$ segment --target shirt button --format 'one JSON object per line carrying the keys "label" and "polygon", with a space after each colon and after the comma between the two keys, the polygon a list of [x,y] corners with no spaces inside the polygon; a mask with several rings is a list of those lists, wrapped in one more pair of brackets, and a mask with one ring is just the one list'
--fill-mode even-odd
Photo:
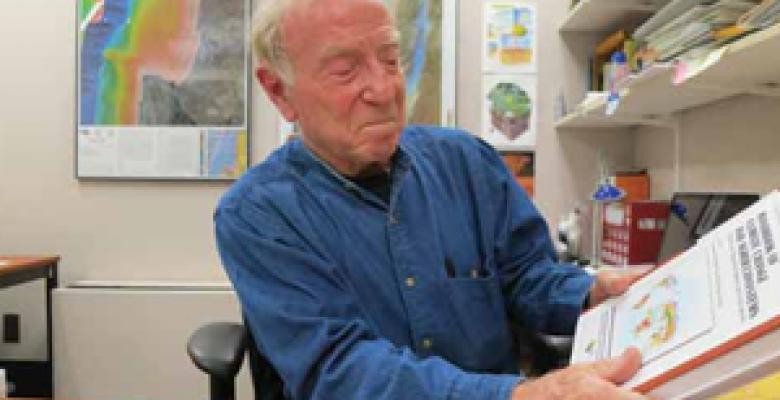
{"label": "shirt button", "polygon": [[394,225],[398,223],[398,220],[396,216],[392,214],[390,214],[389,217],[389,223],[392,225]]}
{"label": "shirt button", "polygon": [[405,281],[407,287],[411,288],[415,286],[416,285],[416,281],[415,278],[411,277],[407,277]]}
{"label": "shirt button", "polygon": [[433,343],[432,339],[428,338],[424,338],[422,342],[422,344],[423,348],[427,350],[432,348],[433,344]]}

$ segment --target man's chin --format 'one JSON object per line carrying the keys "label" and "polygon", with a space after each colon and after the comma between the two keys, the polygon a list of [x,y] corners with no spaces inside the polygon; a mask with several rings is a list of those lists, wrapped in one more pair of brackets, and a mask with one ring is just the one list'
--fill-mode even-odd
{"label": "man's chin", "polygon": [[364,127],[360,133],[361,144],[359,147],[360,158],[370,163],[379,163],[384,165],[388,165],[397,149],[400,136],[400,131],[397,124],[393,123],[387,123],[385,124],[375,124],[370,127]]}
{"label": "man's chin", "polygon": [[372,129],[364,129],[361,133],[361,138],[366,149],[370,153],[394,152],[397,146],[400,135],[400,130],[398,129],[396,124],[388,124],[381,127],[378,126]]}
{"label": "man's chin", "polygon": [[377,149],[371,152],[369,156],[370,160],[377,163],[385,164],[389,164],[396,151],[396,147],[389,148]]}
{"label": "man's chin", "polygon": [[397,140],[393,140],[387,143],[377,144],[371,146],[364,152],[367,162],[381,164],[385,166],[389,165],[397,149]]}

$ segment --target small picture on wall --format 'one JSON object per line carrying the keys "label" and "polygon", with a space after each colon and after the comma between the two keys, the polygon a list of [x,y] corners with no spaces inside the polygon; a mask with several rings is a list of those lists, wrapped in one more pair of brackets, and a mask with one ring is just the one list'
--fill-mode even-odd
{"label": "small picture on wall", "polygon": [[516,1],[492,1],[485,3],[483,37],[483,68],[484,72],[505,73],[531,73],[536,71],[536,10],[533,4],[526,1]]}
{"label": "small picture on wall", "polygon": [[536,125],[536,75],[504,74],[485,75],[483,83],[483,125],[482,136],[488,143],[501,150],[518,150],[531,148],[535,145]]}
{"label": "small picture on wall", "polygon": [[535,162],[535,153],[526,151],[508,151],[500,153],[505,163],[519,185],[524,188],[530,197],[534,196]]}

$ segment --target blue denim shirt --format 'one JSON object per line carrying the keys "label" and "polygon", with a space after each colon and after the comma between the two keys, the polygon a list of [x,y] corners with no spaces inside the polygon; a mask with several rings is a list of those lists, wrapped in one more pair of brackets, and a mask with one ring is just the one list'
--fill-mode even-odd
{"label": "blue denim shirt", "polygon": [[432,127],[410,126],[403,132],[392,174],[392,189],[389,204],[336,173],[297,141],[288,143],[242,177],[222,199],[215,214],[217,243],[224,266],[237,292],[249,326],[261,351],[281,374],[288,395],[296,399],[508,399],[514,386],[521,380],[513,357],[510,319],[536,331],[571,334],[593,279],[576,267],[556,263],[546,223],[492,148],[465,132]]}

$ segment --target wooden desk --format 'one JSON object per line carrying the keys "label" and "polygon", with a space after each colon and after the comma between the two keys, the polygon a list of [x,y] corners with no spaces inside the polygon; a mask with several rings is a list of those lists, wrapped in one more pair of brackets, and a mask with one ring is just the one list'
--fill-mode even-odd
{"label": "wooden desk", "polygon": [[47,279],[47,283],[54,282],[56,287],[56,270],[59,257],[54,256],[46,257],[24,257],[0,256],[0,288],[11,286],[41,278]]}
{"label": "wooden desk", "polygon": [[16,361],[0,361],[0,368],[7,369],[7,379],[16,383],[16,390],[9,395],[20,397],[53,397],[52,322],[52,291],[58,285],[57,270],[57,264],[59,260],[58,256],[35,257],[11,256],[0,256],[0,289],[39,279],[46,279],[46,294],[47,346],[48,362]]}

